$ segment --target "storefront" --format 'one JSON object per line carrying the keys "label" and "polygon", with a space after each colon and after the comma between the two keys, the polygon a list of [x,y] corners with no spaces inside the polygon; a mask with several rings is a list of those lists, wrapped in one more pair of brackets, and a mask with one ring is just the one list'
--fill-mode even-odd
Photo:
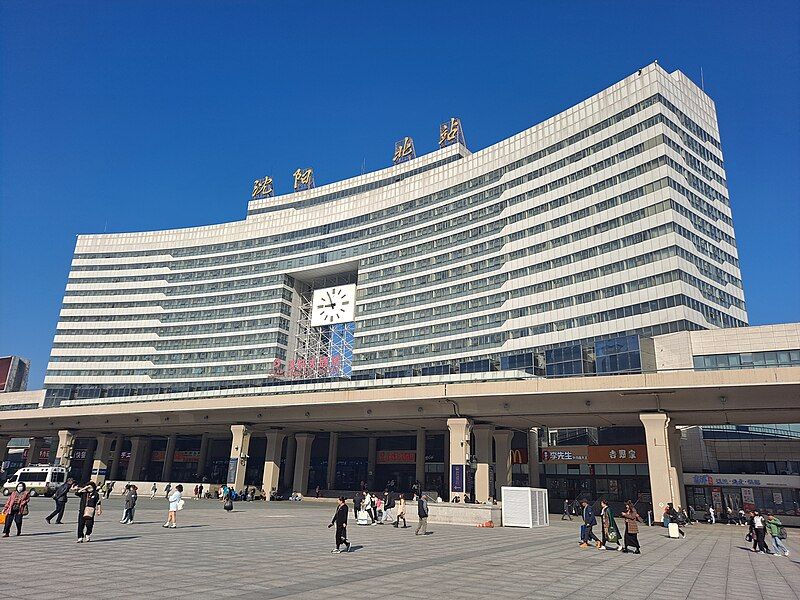
{"label": "storefront", "polygon": [[723,521],[729,507],[736,513],[738,509],[768,511],[780,516],[800,517],[800,476],[784,475],[703,474],[684,473],[687,501],[695,510],[704,513],[709,506],[714,506],[718,519]]}

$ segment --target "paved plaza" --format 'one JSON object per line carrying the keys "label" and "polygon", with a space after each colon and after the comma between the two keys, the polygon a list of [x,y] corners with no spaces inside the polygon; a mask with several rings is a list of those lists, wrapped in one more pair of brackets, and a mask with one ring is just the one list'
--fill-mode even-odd
{"label": "paved plaza", "polygon": [[431,525],[427,536],[415,537],[413,528],[398,530],[388,525],[360,527],[351,521],[348,527],[355,552],[333,555],[333,530],[325,528],[334,511],[333,503],[237,503],[235,512],[226,514],[218,502],[187,500],[176,530],[163,529],[167,503],[162,499],[140,499],[134,525],[120,525],[121,499],[106,500],[90,544],[76,544],[75,519],[79,502],[72,498],[67,507],[69,525],[49,526],[43,520],[53,505],[52,500],[35,498],[21,538],[0,539],[0,556],[4,556],[7,591],[17,597],[49,598],[63,590],[81,590],[83,598],[183,597],[334,598],[553,598],[676,599],[695,598],[800,599],[800,531],[790,530],[790,558],[749,553],[744,528],[722,525],[689,527],[686,540],[669,540],[662,528],[643,528],[640,538],[644,552],[640,556],[577,547],[578,523],[555,520],[550,527],[535,530]]}

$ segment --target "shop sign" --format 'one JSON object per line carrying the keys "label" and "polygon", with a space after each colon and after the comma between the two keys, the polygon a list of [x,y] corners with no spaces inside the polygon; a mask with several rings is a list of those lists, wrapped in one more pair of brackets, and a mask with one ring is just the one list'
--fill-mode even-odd
{"label": "shop sign", "polygon": [[753,488],[747,487],[743,487],[741,490],[743,506],[744,510],[753,510],[756,508],[753,491]]}
{"label": "shop sign", "polygon": [[511,464],[528,464],[528,452],[527,448],[523,448],[519,449],[511,449]]}
{"label": "shop sign", "polygon": [[[175,451],[173,457],[173,461],[177,463],[186,462],[198,462],[200,453],[197,451]],[[165,451],[153,451],[151,454],[151,460],[154,462],[164,462],[165,458]]]}
{"label": "shop sign", "polygon": [[547,463],[584,463],[588,462],[588,446],[557,446],[541,450],[541,461]]}
{"label": "shop sign", "polygon": [[647,459],[646,446],[642,445],[628,445],[626,446],[616,445],[614,446],[589,446],[588,449],[589,462],[593,464],[605,464],[632,463],[647,464]]}
{"label": "shop sign", "polygon": [[692,482],[694,485],[725,486],[750,486],[759,487],[763,485],[760,479],[731,478],[725,477],[719,477],[714,475],[700,474],[692,476]]}
{"label": "shop sign", "polygon": [[416,464],[416,451],[377,451],[376,462],[378,464]]}

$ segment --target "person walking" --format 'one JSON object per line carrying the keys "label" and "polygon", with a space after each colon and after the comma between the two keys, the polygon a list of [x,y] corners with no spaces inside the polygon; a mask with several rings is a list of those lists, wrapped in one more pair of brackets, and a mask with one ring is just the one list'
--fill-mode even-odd
{"label": "person walking", "polygon": [[685,538],[685,533],[680,527],[679,520],[679,514],[674,507],[673,503],[670,502],[665,509],[664,518],[665,522],[664,526],[668,528],[670,523],[674,523],[678,528],[678,532],[681,538]]}
{"label": "person walking", "polygon": [[170,494],[172,490],[172,485],[173,484],[169,483],[165,486],[164,491],[165,498],[169,498]]}
{"label": "person walking", "polygon": [[619,530],[614,517],[613,511],[605,499],[601,499],[601,521],[602,525],[601,538],[601,544],[600,549],[605,550],[608,542],[615,543],[619,552],[623,547]]}
{"label": "person walking", "polygon": [[570,513],[570,503],[568,499],[565,499],[563,505],[563,513],[561,519],[561,520],[565,520],[565,518],[568,518],[570,522],[571,520],[572,522],[572,517]]}
{"label": "person walking", "polygon": [[639,529],[637,524],[642,520],[631,500],[627,500],[625,504],[625,510],[621,513],[625,523],[625,535],[622,550],[624,552],[629,552],[628,546],[635,548],[633,554],[641,554],[638,538]]}
{"label": "person walking", "polygon": [[418,501],[418,512],[419,522],[414,535],[427,535],[427,521],[429,513],[428,507],[427,496],[423,494]]}
{"label": "person walking", "polygon": [[137,487],[133,484],[129,484],[125,497],[124,511],[123,518],[119,523],[125,524],[129,524],[133,523],[136,504],[138,497]]}
{"label": "person walking", "polygon": [[85,485],[74,492],[80,499],[78,519],[78,527],[77,532],[78,536],[77,543],[86,543],[90,542],[96,517],[102,514],[101,499],[95,482],[90,481]]}
{"label": "person walking", "polygon": [[600,539],[597,538],[592,529],[597,523],[596,517],[593,508],[589,503],[587,499],[583,498],[581,501],[583,521],[583,534],[580,547],[587,548],[590,541],[594,541],[596,548],[600,549],[602,544]]}
{"label": "person walking", "polygon": [[759,554],[769,554],[769,550],[765,543],[766,527],[766,519],[756,510],[753,517],[753,527],[755,535],[756,545],[757,545]]}
{"label": "person walking", "polygon": [[226,512],[231,512],[233,509],[233,503],[231,489],[226,486],[223,487],[222,493],[222,497],[223,507]]}
{"label": "person walking", "polygon": [[28,504],[30,500],[30,492],[28,491],[24,482],[19,482],[14,491],[12,491],[3,508],[2,512],[5,516],[2,538],[9,537],[12,521],[16,526],[17,536],[21,536],[23,518],[29,514],[29,509]]}
{"label": "person walking", "polygon": [[372,524],[375,524],[377,521],[377,517],[375,507],[375,501],[372,495],[369,491],[366,491],[364,496],[363,509],[367,512],[370,517]]}
{"label": "person walking", "polygon": [[154,482],[151,487],[151,494],[150,498],[151,500],[154,499],[157,492],[157,484]]}
{"label": "person walking", "polygon": [[774,555],[779,556],[781,553],[785,556],[789,557],[789,550],[784,544],[782,540],[786,533],[780,520],[769,512],[766,512],[766,527],[769,532],[771,537]]}
{"label": "person walking", "polygon": [[392,514],[396,505],[395,495],[394,492],[387,492],[385,495],[384,508],[383,515],[381,520],[381,524],[387,521],[395,523],[395,520]]}
{"label": "person walking", "polygon": [[55,510],[49,515],[45,519],[48,524],[50,524],[53,518],[56,517],[56,524],[62,524],[63,516],[68,498],[68,495],[74,484],[74,480],[70,477],[56,489],[53,495],[53,499],[55,503]]}
{"label": "person walking", "polygon": [[115,483],[114,481],[107,481],[105,487],[105,499],[109,499],[114,487]]}
{"label": "person walking", "polygon": [[177,528],[177,511],[181,510],[183,506],[183,500],[182,498],[183,486],[179,483],[168,497],[169,505],[169,509],[167,522],[161,527],[170,528]]}
{"label": "person walking", "polygon": [[709,511],[708,509],[709,517],[709,524],[714,525],[716,522],[716,511],[714,507],[713,506],[709,506]]}
{"label": "person walking", "polygon": [[407,528],[407,524],[405,516],[406,506],[405,494],[401,493],[397,502],[397,516],[394,525],[395,528],[399,528],[399,522],[402,518],[403,524],[403,528]]}
{"label": "person walking", "polygon": [[339,496],[337,508],[328,528],[336,526],[335,539],[336,548],[330,552],[337,554],[341,552],[340,547],[343,543],[346,547],[345,552],[349,552],[351,544],[347,539],[347,530],[348,508],[344,496]]}

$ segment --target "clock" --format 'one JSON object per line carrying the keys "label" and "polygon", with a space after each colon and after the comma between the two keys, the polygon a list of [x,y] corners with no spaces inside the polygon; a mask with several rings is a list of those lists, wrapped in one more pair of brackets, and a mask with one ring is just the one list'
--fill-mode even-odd
{"label": "clock", "polygon": [[350,322],[354,321],[355,313],[355,306],[356,284],[350,284],[314,290],[312,298],[311,326],[322,326]]}

